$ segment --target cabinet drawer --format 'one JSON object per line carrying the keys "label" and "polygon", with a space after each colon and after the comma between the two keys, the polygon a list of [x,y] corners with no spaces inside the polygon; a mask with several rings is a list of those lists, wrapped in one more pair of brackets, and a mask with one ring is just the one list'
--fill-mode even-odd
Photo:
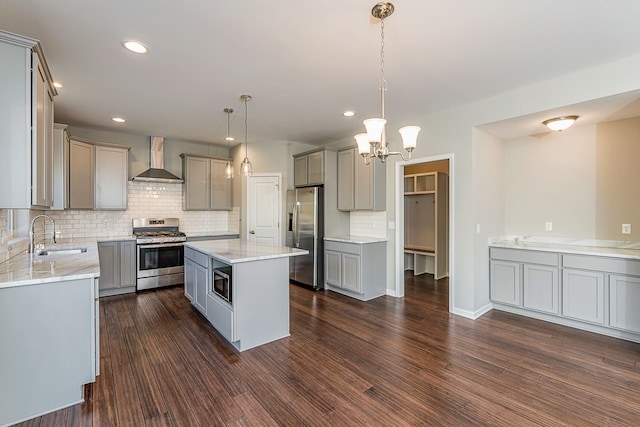
{"label": "cabinet drawer", "polygon": [[630,275],[636,275],[640,276],[640,261],[628,260],[596,256],[574,255],[565,254],[562,258],[562,266],[565,267],[616,273]]}
{"label": "cabinet drawer", "polygon": [[325,249],[339,252],[360,255],[362,252],[362,245],[353,243],[340,242],[330,241],[325,241]]}
{"label": "cabinet drawer", "polygon": [[235,337],[234,318],[234,311],[229,305],[213,295],[207,295],[207,299],[206,316],[208,321],[213,325],[215,329],[229,341],[232,342],[236,341]]}
{"label": "cabinet drawer", "polygon": [[490,258],[495,259],[499,259],[509,261],[557,266],[559,261],[559,254],[555,253],[538,251],[514,249],[490,248]]}
{"label": "cabinet drawer", "polygon": [[208,263],[209,259],[208,255],[204,254],[189,247],[185,246],[184,251],[184,257],[192,260],[203,267],[208,268]]}

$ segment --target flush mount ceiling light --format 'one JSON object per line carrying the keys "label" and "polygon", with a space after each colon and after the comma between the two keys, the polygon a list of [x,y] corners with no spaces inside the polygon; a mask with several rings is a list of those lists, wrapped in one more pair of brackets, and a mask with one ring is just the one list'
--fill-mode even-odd
{"label": "flush mount ceiling light", "polygon": [[241,99],[245,105],[245,115],[244,119],[245,123],[245,157],[241,164],[241,171],[242,175],[247,176],[252,175],[252,165],[248,158],[247,151],[247,147],[248,143],[247,141],[248,127],[247,122],[248,124],[247,115],[248,110],[247,107],[247,103],[253,98],[249,95],[241,95]]}
{"label": "flush mount ceiling light", "polygon": [[558,117],[550,119],[543,121],[543,124],[547,126],[550,129],[554,131],[560,131],[565,130],[571,126],[580,116],[575,115],[571,115],[567,116]]}
{"label": "flush mount ceiling light", "polygon": [[114,117],[113,116],[112,121],[119,123],[124,123],[127,121],[123,118],[119,117]]}
{"label": "flush mount ceiling light", "polygon": [[[388,147],[386,142],[385,95],[387,86],[384,74],[384,19],[390,16],[394,11],[394,7],[392,3],[386,2],[380,2],[373,7],[371,13],[374,17],[380,19],[381,29],[381,50],[380,54],[381,76],[380,84],[379,88],[381,96],[381,114],[380,118],[373,118],[362,121],[366,129],[366,133],[362,133],[355,136],[359,152],[363,157],[365,164],[369,164],[373,158],[377,158],[384,163],[389,155],[400,155],[404,161],[408,159],[400,152],[391,152]],[[417,136],[421,128],[417,126],[407,126],[399,129],[402,139],[404,148],[408,153],[408,158],[411,158],[411,153],[416,146]]]}
{"label": "flush mount ceiling light", "polygon": [[[230,135],[230,115],[234,110],[231,108],[224,108],[224,111],[227,115],[227,135],[225,139],[227,143],[228,152],[230,147],[229,145],[231,141],[235,140]],[[224,174],[226,179],[230,179],[234,177],[234,171],[233,166],[230,160],[228,160],[226,165]]]}
{"label": "flush mount ceiling light", "polygon": [[148,53],[148,47],[143,44],[139,42],[130,40],[127,40],[122,42],[122,46],[127,50],[134,53],[139,54],[144,54]]}

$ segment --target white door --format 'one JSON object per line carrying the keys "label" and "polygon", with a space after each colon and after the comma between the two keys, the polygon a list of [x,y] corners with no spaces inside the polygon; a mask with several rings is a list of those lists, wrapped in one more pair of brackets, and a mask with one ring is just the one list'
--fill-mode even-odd
{"label": "white door", "polygon": [[247,236],[248,240],[267,244],[277,245],[281,245],[280,230],[280,207],[281,203],[280,188],[280,175],[272,174],[274,175],[253,175],[249,177],[248,183]]}

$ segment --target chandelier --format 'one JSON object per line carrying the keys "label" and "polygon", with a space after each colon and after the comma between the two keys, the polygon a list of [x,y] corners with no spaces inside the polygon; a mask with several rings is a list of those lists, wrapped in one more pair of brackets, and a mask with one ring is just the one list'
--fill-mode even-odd
{"label": "chandelier", "polygon": [[379,87],[381,99],[381,114],[380,118],[372,118],[364,120],[363,123],[366,129],[366,133],[362,133],[355,135],[359,153],[362,155],[365,164],[369,164],[373,158],[378,158],[383,164],[389,155],[400,155],[404,161],[411,158],[411,153],[416,146],[417,136],[421,129],[419,126],[407,126],[399,129],[402,139],[403,147],[408,153],[407,159],[402,152],[393,152],[389,150],[386,139],[385,96],[387,90],[387,86],[384,74],[384,19],[391,15],[394,11],[394,7],[392,3],[386,2],[380,2],[373,7],[371,13],[374,17],[380,19],[381,31],[381,49],[380,58],[381,78]]}

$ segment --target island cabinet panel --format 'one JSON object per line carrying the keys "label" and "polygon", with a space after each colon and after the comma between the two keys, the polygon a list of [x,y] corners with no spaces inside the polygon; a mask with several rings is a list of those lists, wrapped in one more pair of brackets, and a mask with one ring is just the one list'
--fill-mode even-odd
{"label": "island cabinet panel", "polygon": [[363,244],[329,240],[325,240],[325,275],[324,282],[327,289],[365,301],[381,296],[386,294],[386,265],[384,258],[386,251],[386,242],[382,241]]}
{"label": "island cabinet panel", "polygon": [[196,251],[186,246],[184,250],[185,256],[184,273],[185,295],[200,312],[206,316],[207,312],[207,294],[209,286],[210,276],[210,263],[209,258],[206,254]]}
{"label": "island cabinet panel", "polygon": [[610,318],[610,326],[616,328],[636,333],[640,333],[640,277],[636,277],[621,275],[610,275],[609,282]]}

